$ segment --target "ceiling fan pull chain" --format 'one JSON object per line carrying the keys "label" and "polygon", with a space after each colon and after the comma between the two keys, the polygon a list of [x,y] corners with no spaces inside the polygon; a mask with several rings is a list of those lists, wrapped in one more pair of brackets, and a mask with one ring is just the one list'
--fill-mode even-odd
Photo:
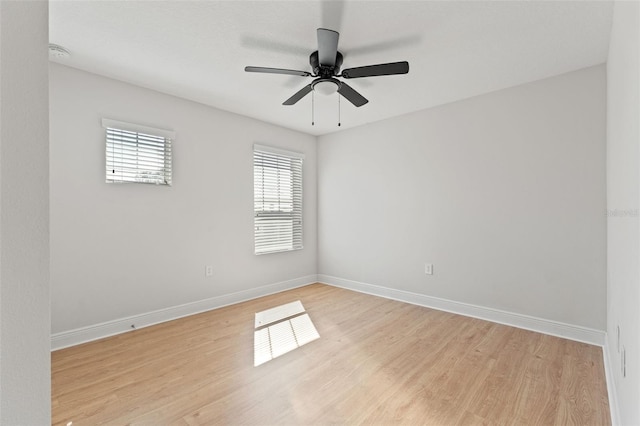
{"label": "ceiling fan pull chain", "polygon": [[314,102],[315,96],[313,90],[312,93],[312,122],[312,126],[314,126]]}
{"label": "ceiling fan pull chain", "polygon": [[338,125],[340,128],[341,124],[341,109],[340,107],[341,103],[340,96],[338,93]]}

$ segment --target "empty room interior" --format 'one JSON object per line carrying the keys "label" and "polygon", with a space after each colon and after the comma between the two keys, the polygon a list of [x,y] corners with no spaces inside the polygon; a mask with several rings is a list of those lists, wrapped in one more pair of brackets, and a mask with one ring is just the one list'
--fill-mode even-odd
{"label": "empty room interior", "polygon": [[0,424],[59,425],[128,424],[519,424],[640,425],[640,62],[640,3],[633,1],[0,1]]}

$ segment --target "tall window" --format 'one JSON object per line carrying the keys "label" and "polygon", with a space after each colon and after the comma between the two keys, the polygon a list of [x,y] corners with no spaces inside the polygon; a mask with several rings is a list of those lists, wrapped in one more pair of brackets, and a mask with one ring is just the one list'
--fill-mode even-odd
{"label": "tall window", "polygon": [[106,133],[106,182],[123,182],[148,183],[162,185],[171,185],[171,173],[172,163],[171,144],[175,133],[165,130],[157,129],[111,120],[103,119],[102,123]]}
{"label": "tall window", "polygon": [[255,254],[261,254],[302,249],[303,245],[302,236],[302,170],[304,155],[302,154],[254,144],[254,217],[255,239]]}

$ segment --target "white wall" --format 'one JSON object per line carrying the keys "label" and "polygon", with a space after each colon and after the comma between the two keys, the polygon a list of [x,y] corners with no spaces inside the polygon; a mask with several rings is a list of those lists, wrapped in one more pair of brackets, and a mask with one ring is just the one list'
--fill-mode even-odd
{"label": "white wall", "polygon": [[[609,378],[618,402],[620,425],[636,425],[640,424],[640,304],[640,230],[638,224],[639,194],[640,188],[639,179],[640,153],[638,148],[640,140],[639,122],[640,118],[640,67],[639,63],[640,49],[640,8],[638,2],[616,2],[615,6],[607,69],[607,184],[608,232],[607,247],[608,251],[607,274],[608,287],[607,298],[607,348],[612,374]],[[617,334],[618,325],[621,332],[621,343],[626,349],[627,378],[621,376],[621,354],[618,347]]]}
{"label": "white wall", "polygon": [[[605,282],[606,243],[605,194],[605,67],[601,65],[318,138],[319,274],[422,294],[599,330],[605,330],[606,289]],[[424,274],[424,262],[434,263],[434,276]]]}
{"label": "white wall", "polygon": [[49,192],[48,135],[48,5],[46,1],[19,2],[0,1],[0,335],[0,425],[44,425],[50,423],[50,350],[48,207]]}
{"label": "white wall", "polygon": [[[316,146],[314,137],[181,99],[52,63],[50,70],[51,164],[51,233],[52,333],[58,333],[156,310],[316,274]],[[258,256],[253,255],[253,182],[252,147],[255,142],[305,153],[304,174],[304,250]],[[173,149],[173,187],[136,184],[105,184],[105,141],[101,121],[103,117],[177,131]],[[205,277],[205,265],[214,265],[214,277]]]}

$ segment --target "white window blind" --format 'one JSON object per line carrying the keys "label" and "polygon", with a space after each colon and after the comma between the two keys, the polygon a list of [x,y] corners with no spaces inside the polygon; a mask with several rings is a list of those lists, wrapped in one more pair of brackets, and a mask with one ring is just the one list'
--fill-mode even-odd
{"label": "white window blind", "polygon": [[254,216],[255,238],[255,254],[262,254],[299,249],[303,249],[302,232],[302,170],[304,155],[297,153],[259,145],[254,145]]}
{"label": "white window blind", "polygon": [[148,183],[162,185],[171,185],[172,175],[172,159],[171,144],[175,134],[169,131],[141,126],[107,119],[102,119],[106,134],[106,182],[123,182]]}

